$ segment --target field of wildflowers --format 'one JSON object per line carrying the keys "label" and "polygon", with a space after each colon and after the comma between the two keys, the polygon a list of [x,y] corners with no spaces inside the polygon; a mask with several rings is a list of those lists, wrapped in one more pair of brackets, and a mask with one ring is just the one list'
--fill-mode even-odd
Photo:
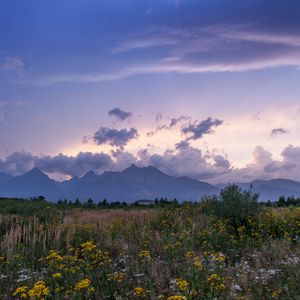
{"label": "field of wildflowers", "polygon": [[0,291],[1,299],[152,299],[178,300],[205,299],[300,299],[300,239],[300,207],[278,208],[263,207],[254,217],[248,219],[246,223],[235,228],[228,220],[209,213],[206,208],[206,203],[186,204],[178,207],[115,209],[58,209],[49,205],[36,213],[22,215],[10,213],[0,214]]}

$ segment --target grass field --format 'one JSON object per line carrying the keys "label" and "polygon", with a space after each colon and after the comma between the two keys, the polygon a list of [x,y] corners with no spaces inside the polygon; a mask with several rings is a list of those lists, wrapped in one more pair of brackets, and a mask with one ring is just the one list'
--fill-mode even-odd
{"label": "grass field", "polygon": [[13,201],[14,212],[6,208],[8,203],[2,200],[0,206],[0,289],[1,299],[157,299],[173,300],[194,299],[300,299],[300,249],[299,245],[300,227],[300,207],[278,208],[261,207],[254,215],[247,215],[247,221],[236,224],[208,209],[208,203],[186,204],[177,207],[151,208],[144,207],[120,209],[59,208],[44,201],[34,203]]}

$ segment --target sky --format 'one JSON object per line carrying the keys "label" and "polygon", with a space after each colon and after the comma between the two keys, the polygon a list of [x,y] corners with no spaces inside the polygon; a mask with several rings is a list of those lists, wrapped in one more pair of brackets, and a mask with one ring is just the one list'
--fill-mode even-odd
{"label": "sky", "polygon": [[140,166],[152,165],[173,176],[186,176],[211,183],[232,182],[247,182],[256,179],[287,178],[300,181],[300,4],[297,0],[156,0],[30,0],[0,0],[0,172],[19,175],[37,167],[58,181],[82,175],[91,170],[98,174],[111,170],[121,170],[134,163]]}

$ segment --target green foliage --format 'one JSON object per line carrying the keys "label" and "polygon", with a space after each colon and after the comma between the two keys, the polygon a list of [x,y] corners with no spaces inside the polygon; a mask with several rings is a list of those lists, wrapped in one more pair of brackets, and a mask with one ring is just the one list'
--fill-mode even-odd
{"label": "green foliage", "polygon": [[245,226],[247,230],[249,226],[249,220],[253,219],[258,212],[260,207],[258,203],[259,194],[254,193],[250,190],[242,190],[238,185],[234,184],[230,184],[223,189],[220,193],[220,197],[213,197],[206,199],[206,203],[208,207],[208,210],[220,218],[225,219],[228,223],[228,225],[233,227],[234,231],[237,236],[240,234],[238,230],[240,226]]}

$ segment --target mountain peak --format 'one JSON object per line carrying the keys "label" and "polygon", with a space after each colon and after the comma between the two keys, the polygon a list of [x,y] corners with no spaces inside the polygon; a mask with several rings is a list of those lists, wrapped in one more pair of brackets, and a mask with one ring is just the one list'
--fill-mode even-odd
{"label": "mountain peak", "polygon": [[33,177],[49,177],[38,168],[34,168],[32,169],[23,175],[23,176],[30,177],[28,176]]}
{"label": "mountain peak", "polygon": [[134,164],[132,164],[126,169],[123,171],[128,170],[133,170],[140,169],[137,165],[133,163]]}
{"label": "mountain peak", "polygon": [[154,167],[149,165],[150,166],[144,167],[139,167],[134,164],[131,165],[131,166],[121,172],[121,174],[123,174],[127,176],[147,176],[147,177],[151,176],[153,177],[159,175],[163,175],[167,176],[167,175],[161,172],[161,171]]}
{"label": "mountain peak", "polygon": [[95,177],[96,176],[95,172],[91,170],[92,171],[87,172],[82,178],[86,178]]}

